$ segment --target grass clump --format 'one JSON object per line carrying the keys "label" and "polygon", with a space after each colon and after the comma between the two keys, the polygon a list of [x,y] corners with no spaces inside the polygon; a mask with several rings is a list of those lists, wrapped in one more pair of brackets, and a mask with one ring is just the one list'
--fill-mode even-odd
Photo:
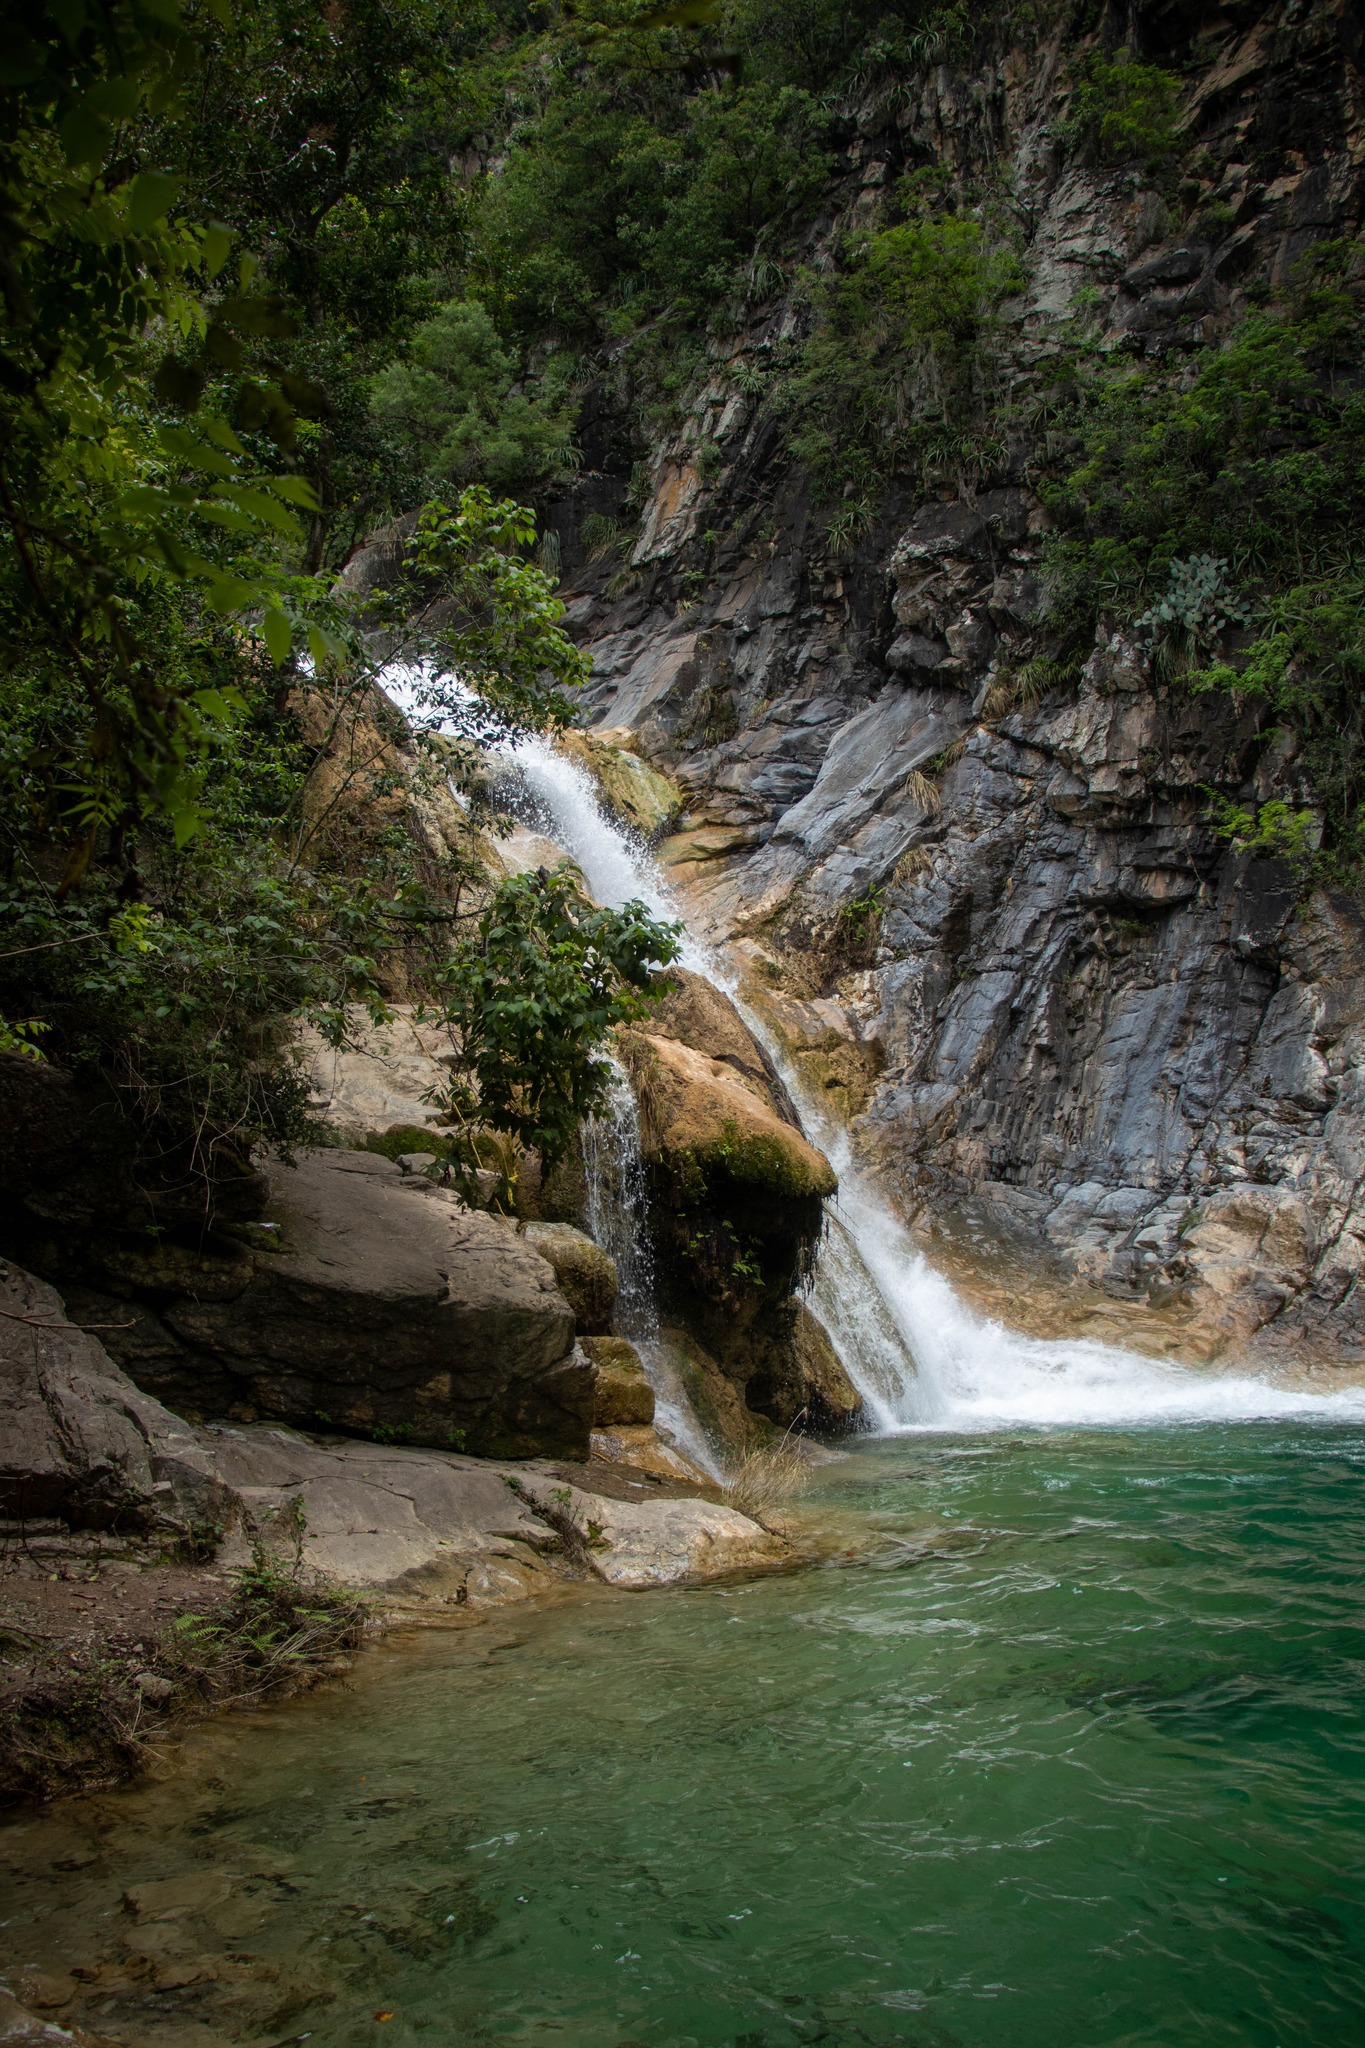
{"label": "grass clump", "polygon": [[809,1484],[810,1467],[797,1442],[788,1433],[779,1439],[747,1448],[727,1469],[720,1489],[725,1503],[766,1527],[765,1518],[785,1509]]}

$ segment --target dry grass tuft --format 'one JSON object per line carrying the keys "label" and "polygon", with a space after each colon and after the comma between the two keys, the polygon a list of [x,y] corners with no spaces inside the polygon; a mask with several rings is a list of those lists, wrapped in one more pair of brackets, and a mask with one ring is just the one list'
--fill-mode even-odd
{"label": "dry grass tuft", "polygon": [[765,1516],[786,1507],[809,1483],[810,1467],[797,1442],[787,1435],[780,1439],[752,1447],[729,1466],[722,1484],[722,1497],[727,1504],[762,1524]]}
{"label": "dry grass tuft", "polygon": [[942,801],[941,794],[935,782],[921,770],[913,769],[907,776],[903,792],[911,803],[924,815],[934,815],[940,810]]}

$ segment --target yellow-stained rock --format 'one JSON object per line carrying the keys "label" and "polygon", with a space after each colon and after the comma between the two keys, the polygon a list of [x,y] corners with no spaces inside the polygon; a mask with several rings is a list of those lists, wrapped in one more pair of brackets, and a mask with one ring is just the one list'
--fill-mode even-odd
{"label": "yellow-stained rock", "polygon": [[713,1486],[710,1475],[674,1446],[663,1441],[651,1425],[623,1425],[593,1431],[591,1442],[592,1457],[606,1463],[622,1465],[659,1479],[680,1480],[693,1485]]}
{"label": "yellow-stained rock", "polygon": [[646,1425],[653,1422],[655,1398],[638,1353],[627,1339],[610,1335],[586,1335],[579,1340],[582,1350],[597,1368],[594,1416],[595,1431],[619,1425]]}
{"label": "yellow-stained rock", "polygon": [[629,748],[618,743],[618,733],[591,733],[571,731],[560,736],[560,748],[589,769],[617,820],[649,842],[658,838],[681,810],[681,796],[674,783]]}
{"label": "yellow-stained rock", "polygon": [[788,1200],[831,1196],[838,1181],[828,1161],[731,1066],[679,1041],[652,1033],[630,1032],[623,1040],[642,1103],[646,1155],[668,1163],[700,1184],[717,1171],[739,1186],[764,1190]]}

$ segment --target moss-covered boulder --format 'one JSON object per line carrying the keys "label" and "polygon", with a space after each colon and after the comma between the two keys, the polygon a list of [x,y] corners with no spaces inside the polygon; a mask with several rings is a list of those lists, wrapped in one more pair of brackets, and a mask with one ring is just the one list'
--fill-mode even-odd
{"label": "moss-covered boulder", "polygon": [[810,1273],[823,1225],[823,1201],[837,1190],[836,1176],[825,1156],[804,1137],[778,1078],[728,997],[689,974],[648,1025],[622,1034],[622,1050],[640,1102],[642,1143],[651,1181],[655,1270],[665,1310],[694,1337],[738,1391],[750,1415],[822,1429],[845,1428],[858,1412],[859,1402],[821,1330],[797,1299],[801,1284]]}
{"label": "moss-covered boulder", "polygon": [[828,1161],[735,1065],[668,1036],[632,1032],[628,1051],[645,1112],[646,1153],[654,1164],[665,1166],[688,1201],[723,1185],[767,1196],[783,1204],[819,1201],[835,1193],[838,1181]]}
{"label": "moss-covered boulder", "polygon": [[682,809],[681,793],[669,779],[618,740],[629,734],[569,732],[561,736],[560,747],[585,766],[596,782],[611,812],[621,824],[651,844],[660,838]]}
{"label": "moss-covered boulder", "polygon": [[573,1310],[578,1336],[609,1333],[618,1289],[617,1269],[609,1254],[583,1232],[568,1224],[540,1221],[526,1224],[524,1232],[525,1242],[553,1268],[559,1288]]}
{"label": "moss-covered boulder", "polygon": [[594,1427],[598,1429],[627,1425],[652,1424],[655,1408],[655,1397],[636,1348],[627,1339],[610,1335],[588,1335],[580,1339],[581,1349],[597,1368]]}

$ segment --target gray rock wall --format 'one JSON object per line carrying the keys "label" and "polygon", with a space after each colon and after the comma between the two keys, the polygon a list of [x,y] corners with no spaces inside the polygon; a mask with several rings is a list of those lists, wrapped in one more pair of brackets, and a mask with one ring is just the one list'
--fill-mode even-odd
{"label": "gray rock wall", "polygon": [[[857,1136],[905,1207],[964,1205],[1082,1281],[1184,1310],[1192,1350],[1281,1349],[1339,1364],[1365,1358],[1365,1323],[1354,1279],[1365,1252],[1362,916],[1354,899],[1320,894],[1303,903],[1282,866],[1238,855],[1209,830],[1207,785],[1267,794],[1256,709],[1162,685],[1133,641],[1102,631],[1078,681],[1032,696],[1016,672],[1036,644],[1046,517],[1034,490],[1038,431],[1022,428],[994,474],[972,490],[948,473],[918,502],[893,485],[872,529],[839,554],[774,421],[730,373],[800,329],[796,302],[724,340],[682,428],[654,448],[652,493],[632,560],[636,588],[613,598],[590,568],[568,593],[573,621],[594,656],[589,711],[600,726],[633,728],[640,750],[675,776],[687,808],[662,852],[696,917],[736,946],[787,1021],[794,1051],[857,1045],[881,1074]],[[865,107],[809,254],[822,262],[851,226],[876,223],[889,176],[928,155],[968,173],[992,164],[1015,199],[1026,281],[1006,313],[1001,379],[1018,382],[1084,300],[1105,347],[1141,358],[1176,342],[1218,341],[1256,286],[1282,281],[1315,241],[1360,230],[1358,32],[1340,9],[1247,9],[1212,35],[1187,99],[1187,135],[1207,145],[1209,193],[1227,227],[1192,240],[1150,177],[1064,162],[1059,46],[1014,51],[973,79],[938,66],[901,113]],[[873,891],[881,923],[863,953],[832,943],[841,910]]]}

